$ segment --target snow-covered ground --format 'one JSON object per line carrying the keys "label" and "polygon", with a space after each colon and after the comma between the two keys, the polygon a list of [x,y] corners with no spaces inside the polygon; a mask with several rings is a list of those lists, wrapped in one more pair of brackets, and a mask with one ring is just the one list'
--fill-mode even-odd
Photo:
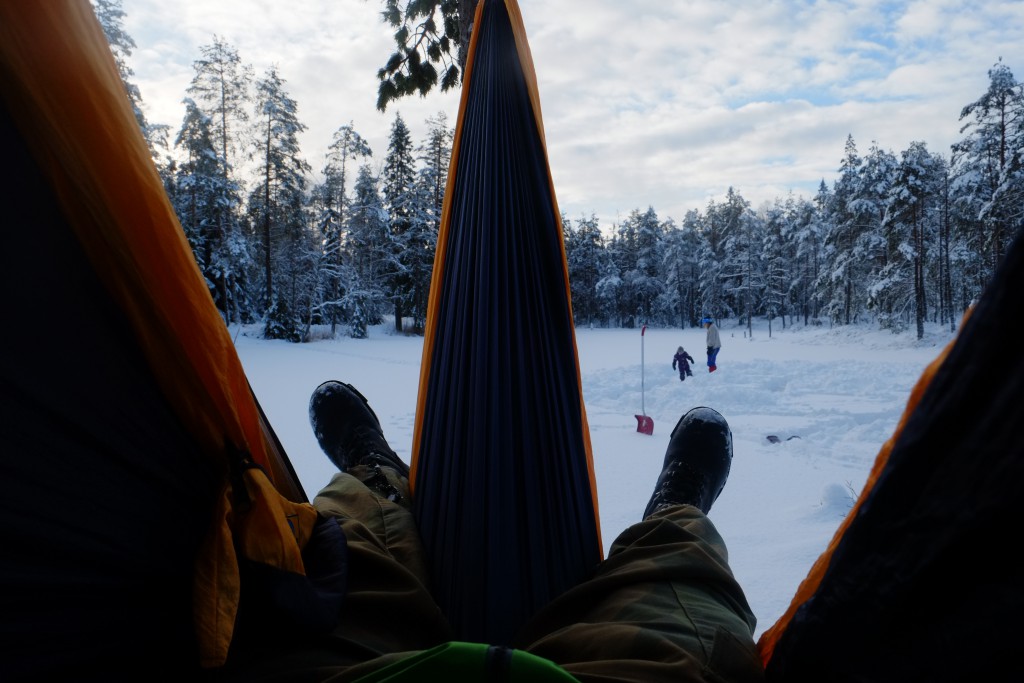
{"label": "snow-covered ground", "polygon": [[[800,581],[827,544],[864,483],[878,450],[894,429],[916,379],[952,337],[950,333],[931,325],[924,340],[863,327],[781,328],[776,320],[770,338],[766,323],[756,324],[752,338],[733,321],[724,321],[717,373],[706,372],[703,329],[648,329],[642,338],[639,330],[579,329],[576,336],[594,455],[604,547],[608,549],[619,532],[640,518],[661,468],[670,433],[678,418],[692,406],[713,406],[730,421],[734,439],[734,461],[729,482],[710,515],[729,546],[730,561],[759,621],[756,636],[772,625],[785,610]],[[332,378],[354,384],[370,401],[394,450],[409,461],[423,338],[390,334],[387,327],[376,327],[366,341],[340,337],[300,345],[262,340],[242,330],[235,342],[252,386],[310,497],[335,471],[318,446],[307,421],[308,398],[319,383]],[[695,358],[694,376],[681,383],[671,367],[672,357],[680,344]],[[654,420],[654,435],[638,433],[636,415],[643,411]],[[773,445],[765,437],[779,435],[781,442]]]}

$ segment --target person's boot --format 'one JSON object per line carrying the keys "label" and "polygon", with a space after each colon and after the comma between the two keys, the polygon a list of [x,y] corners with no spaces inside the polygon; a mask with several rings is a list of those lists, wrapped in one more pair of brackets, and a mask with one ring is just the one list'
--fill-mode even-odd
{"label": "person's boot", "polygon": [[309,419],[315,435],[322,449],[336,466],[343,472],[356,465],[375,465],[392,467],[405,477],[409,477],[409,469],[386,442],[378,419],[365,397],[351,385],[335,381],[327,381],[320,385],[312,394],[309,405]]}
{"label": "person's boot", "polygon": [[655,486],[654,492],[643,515],[645,519],[658,510],[666,507],[683,504],[694,505],[707,514],[723,489],[730,471],[732,456],[732,436],[728,423],[720,413],[708,407],[696,407],[683,415],[671,433],[662,471]]}

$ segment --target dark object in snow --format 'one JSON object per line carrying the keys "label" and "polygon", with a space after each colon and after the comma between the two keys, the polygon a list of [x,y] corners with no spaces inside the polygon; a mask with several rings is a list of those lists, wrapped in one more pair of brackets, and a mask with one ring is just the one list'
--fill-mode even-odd
{"label": "dark object in snow", "polygon": [[[774,444],[781,443],[782,439],[776,435],[767,435],[766,438],[769,442]],[[802,438],[797,435],[790,435],[786,440],[788,441],[793,439],[797,439]]]}
{"label": "dark object in snow", "polygon": [[680,381],[684,381],[687,376],[693,376],[690,364],[695,362],[692,356],[689,355],[682,346],[679,346],[673,358],[672,365],[674,370],[678,368]]}

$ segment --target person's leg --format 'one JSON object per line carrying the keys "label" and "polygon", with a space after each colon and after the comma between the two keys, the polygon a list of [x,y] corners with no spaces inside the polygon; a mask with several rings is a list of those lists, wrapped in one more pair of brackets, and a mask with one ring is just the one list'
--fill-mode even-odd
{"label": "person's leg", "polygon": [[518,646],[534,654],[552,660],[583,681],[759,681],[763,675],[753,640],[755,620],[741,589],[730,572],[724,542],[705,514],[722,489],[731,464],[731,434],[724,420],[717,412],[701,407],[685,415],[673,431],[664,468],[643,521],[622,532],[592,578],[559,597],[532,619],[517,640]]}
{"label": "person's leg", "polygon": [[594,577],[556,599],[530,622],[516,643],[523,649],[555,662],[582,681],[618,680],[648,683],[659,681],[759,681],[763,675],[753,640],[755,621],[742,591],[730,572],[724,543],[707,517],[693,506],[678,506],[659,512],[626,530],[613,544],[608,558],[599,565]]}
{"label": "person's leg", "polygon": [[262,681],[351,680],[403,658],[453,639],[450,626],[429,592],[423,549],[411,510],[407,467],[386,443],[377,419],[360,393],[348,385],[329,381],[316,390],[310,404],[310,420],[321,447],[341,470],[315,497],[312,503],[320,514],[339,523],[347,543],[346,592],[337,626],[329,634],[294,639],[284,646],[267,648],[243,662],[234,662],[229,680],[247,680],[256,672]]}
{"label": "person's leg", "polygon": [[[394,653],[428,648],[451,639],[450,627],[429,592],[426,566],[422,546],[412,513],[408,508],[408,480],[392,468],[375,466],[356,465],[347,472],[337,474],[327,486],[318,493],[313,502],[319,512],[338,521],[347,540],[349,561],[347,590],[341,620],[331,639],[343,643],[348,651],[358,651],[363,659]],[[376,489],[375,481],[383,476],[404,499],[399,502],[390,501]]]}
{"label": "person's leg", "polygon": [[310,421],[322,449],[341,470],[312,502],[321,514],[337,520],[347,538],[349,555],[349,582],[341,621],[332,638],[358,648],[367,659],[386,654],[427,648],[451,639],[450,627],[430,594],[423,548],[410,506],[411,500],[408,483],[408,468],[386,442],[378,420],[364,397],[352,386],[336,382],[325,382],[314,392],[310,402]]}

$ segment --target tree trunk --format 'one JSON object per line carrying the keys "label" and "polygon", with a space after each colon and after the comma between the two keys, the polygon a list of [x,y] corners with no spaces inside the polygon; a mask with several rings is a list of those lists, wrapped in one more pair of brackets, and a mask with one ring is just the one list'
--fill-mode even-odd
{"label": "tree trunk", "polygon": [[845,324],[849,325],[851,321],[852,290],[852,284],[848,279],[845,286],[845,302],[844,306],[845,320]]}
{"label": "tree trunk", "polygon": [[264,201],[264,213],[263,228],[265,248],[266,305],[269,309],[273,304],[272,259],[271,254],[270,200],[270,161],[271,127],[268,121],[268,126],[265,149],[265,156]]}
{"label": "tree trunk", "polygon": [[924,230],[923,221],[916,207],[913,211],[913,225],[912,232],[914,244],[914,283],[915,305],[915,316],[917,339],[922,339],[924,335],[924,322],[927,314],[924,287],[924,241],[923,236]]}

